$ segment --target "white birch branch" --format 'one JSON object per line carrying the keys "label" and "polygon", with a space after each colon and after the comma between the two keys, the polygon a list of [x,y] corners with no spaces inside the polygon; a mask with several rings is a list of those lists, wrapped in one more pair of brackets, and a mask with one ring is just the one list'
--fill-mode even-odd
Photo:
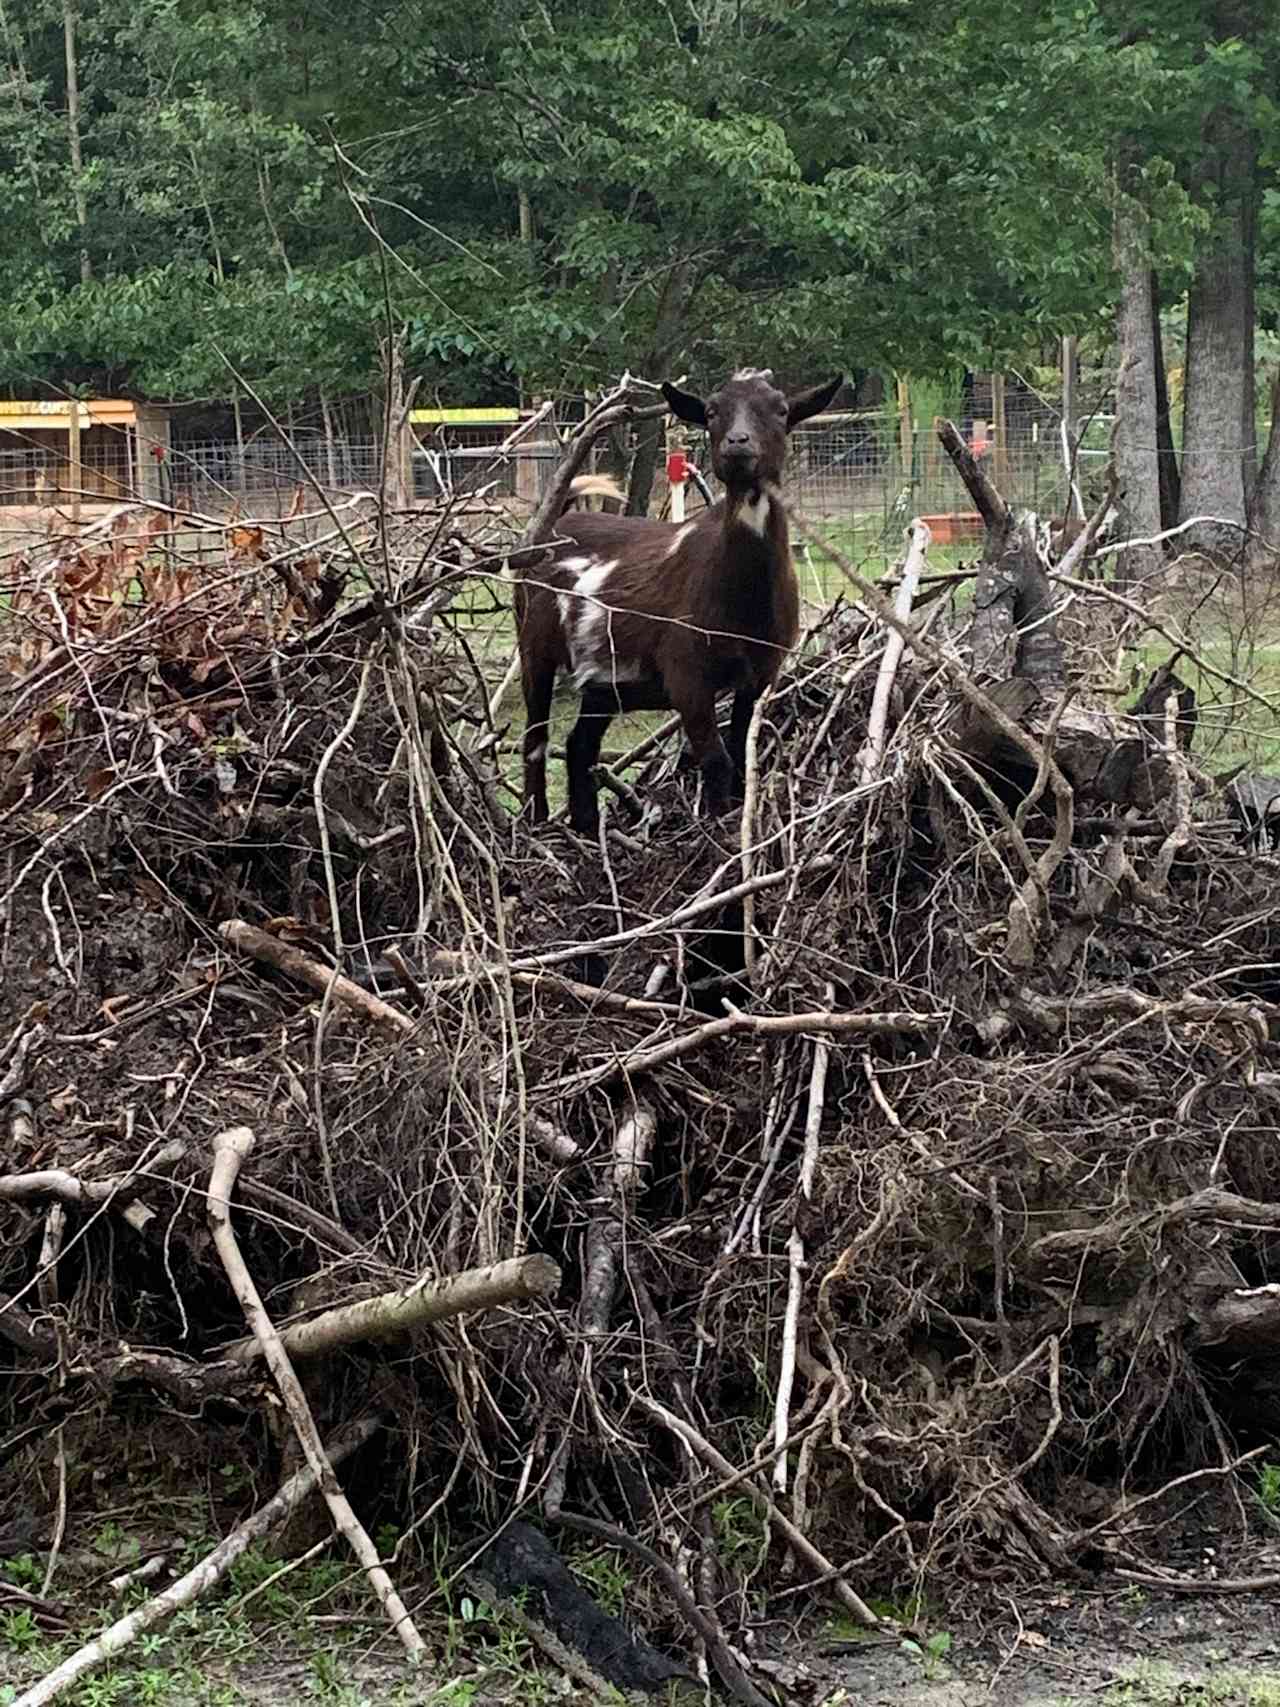
{"label": "white birch branch", "polygon": [[213,1168],[209,1187],[207,1213],[213,1240],[236,1297],[268,1363],[308,1463],[330,1509],[335,1525],[359,1560],[388,1619],[412,1659],[421,1660],[428,1650],[379,1558],[377,1550],[340,1487],[326,1454],[312,1412],[292,1364],[245,1264],[231,1224],[229,1199],[242,1162],[250,1154],[255,1141],[253,1131],[241,1126],[224,1132],[215,1139]]}
{"label": "white birch branch", "polygon": [[[522,1299],[553,1296],[559,1287],[562,1274],[551,1258],[538,1254],[510,1259],[436,1280],[424,1275],[409,1288],[378,1295],[329,1310],[309,1321],[274,1330],[288,1357],[305,1361],[357,1342],[400,1337],[420,1327],[462,1314],[485,1311]],[[266,1354],[257,1337],[234,1342],[219,1355],[227,1361],[247,1366]]]}
{"label": "white birch branch", "polygon": [[[907,644],[902,634],[896,630],[890,632],[880,664],[874,689],[865,742],[861,755],[860,782],[864,786],[873,781],[881,763],[886,742],[887,716],[894,680]],[[931,539],[931,531],[923,520],[916,518],[907,531],[910,543],[893,606],[895,616],[904,624],[908,621]]]}

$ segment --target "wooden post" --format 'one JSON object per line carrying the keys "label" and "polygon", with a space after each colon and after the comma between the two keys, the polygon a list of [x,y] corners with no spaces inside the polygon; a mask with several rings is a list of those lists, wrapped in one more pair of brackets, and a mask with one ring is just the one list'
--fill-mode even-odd
{"label": "wooden post", "polygon": [[1074,512],[1079,520],[1084,521],[1085,517],[1082,495],[1080,491],[1076,432],[1078,364],[1077,343],[1075,336],[1064,336],[1062,340],[1062,366],[1063,398],[1061,432],[1061,441],[1064,469],[1069,489],[1067,514]]}
{"label": "wooden post", "polygon": [[908,381],[900,375],[897,380],[897,404],[899,415],[900,450],[903,480],[911,482],[913,470],[913,438],[910,393]]}
{"label": "wooden post", "polygon": [[70,402],[68,420],[70,511],[73,522],[79,522],[81,514],[82,467],[80,405],[79,400],[72,398]]}
{"label": "wooden post", "polygon": [[1005,392],[1005,375],[993,371],[992,380],[993,475],[996,485],[1002,490],[1006,489],[1008,480],[1007,423]]}

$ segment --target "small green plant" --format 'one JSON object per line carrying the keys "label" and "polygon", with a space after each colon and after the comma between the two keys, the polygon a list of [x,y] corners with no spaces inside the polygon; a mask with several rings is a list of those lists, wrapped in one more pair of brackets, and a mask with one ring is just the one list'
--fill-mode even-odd
{"label": "small green plant", "polygon": [[247,1469],[243,1464],[229,1462],[220,1466],[218,1473],[222,1484],[223,1492],[230,1497],[249,1488],[250,1478]]}
{"label": "small green plant", "polygon": [[1280,1464],[1267,1461],[1261,1465],[1258,1476],[1257,1500],[1264,1514],[1273,1521],[1280,1522]]}
{"label": "small green plant", "polygon": [[172,1675],[166,1670],[155,1668],[150,1668],[134,1673],[133,1684],[140,1707],[148,1707],[163,1700],[170,1692],[173,1682]]}
{"label": "small green plant", "polygon": [[717,1550],[726,1565],[744,1572],[756,1571],[763,1563],[768,1548],[768,1529],[750,1499],[738,1498],[719,1500],[713,1505],[712,1514]]}
{"label": "small green plant", "polygon": [[0,1642],[20,1652],[30,1649],[40,1641],[40,1632],[30,1611],[24,1609],[20,1611],[9,1611],[0,1616]]}
{"label": "small green plant", "polygon": [[93,1541],[94,1549],[115,1562],[129,1564],[137,1560],[141,1553],[141,1546],[136,1539],[125,1534],[119,1525],[113,1521],[108,1521],[98,1531]]}
{"label": "small green plant", "polygon": [[918,1660],[926,1678],[933,1681],[944,1675],[946,1670],[945,1662],[952,1645],[952,1636],[946,1632],[936,1632],[922,1642],[909,1638],[904,1638],[901,1643],[901,1650]]}
{"label": "small green plant", "polygon": [[589,1554],[585,1553],[572,1558],[573,1572],[585,1583],[604,1610],[617,1618],[622,1616],[632,1584],[621,1554],[615,1548],[604,1548]]}
{"label": "small green plant", "polygon": [[7,1560],[0,1567],[0,1571],[7,1580],[17,1586],[30,1588],[39,1585],[43,1579],[43,1568],[33,1554],[25,1553]]}
{"label": "small green plant", "polygon": [[430,1697],[430,1707],[471,1707],[479,1692],[480,1686],[477,1680],[468,1678],[454,1680],[444,1685]]}
{"label": "small green plant", "polygon": [[130,1678],[114,1672],[86,1680],[74,1699],[77,1707],[116,1707],[117,1703],[127,1699],[126,1692],[130,1685]]}

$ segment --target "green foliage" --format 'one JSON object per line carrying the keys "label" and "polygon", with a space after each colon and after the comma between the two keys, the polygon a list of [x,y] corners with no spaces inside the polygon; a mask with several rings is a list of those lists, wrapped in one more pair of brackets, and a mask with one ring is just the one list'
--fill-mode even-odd
{"label": "green foliage", "polygon": [[43,1582],[44,1569],[33,1554],[19,1554],[0,1563],[0,1576],[19,1587],[33,1588]]}
{"label": "green foliage", "polygon": [[[1242,111],[1256,129],[1267,174],[1280,158],[1276,99],[1280,20],[1262,12],[1247,39],[1216,39],[1209,0],[1112,7],[1099,0],[991,0],[979,19],[965,8],[748,0],[658,19],[619,0],[509,0],[489,9],[418,0],[302,10],[278,0],[83,0],[78,40],[86,229],[78,229],[67,139],[61,13],[42,0],[4,20],[12,96],[0,113],[0,194],[8,262],[0,289],[0,382],[28,391],[35,382],[169,398],[228,397],[241,379],[272,403],[376,386],[386,326],[404,327],[424,392],[463,402],[528,389],[595,387],[620,370],[713,372],[754,357],[792,374],[882,366],[926,376],[1020,352],[1038,335],[1103,326],[1113,297],[1109,210],[1120,141],[1132,143],[1122,192],[1143,199],[1167,292],[1175,295],[1212,215],[1212,192],[1196,176],[1205,118],[1216,106]],[[1266,179],[1259,219],[1259,307],[1264,319],[1278,310],[1280,203]]]}
{"label": "green foliage", "polygon": [[30,1648],[40,1642],[41,1634],[32,1614],[28,1609],[0,1613],[0,1643],[20,1652]]}
{"label": "green foliage", "polygon": [[1280,1522],[1280,1464],[1264,1461],[1258,1473],[1257,1500],[1264,1514],[1274,1522]]}
{"label": "green foliage", "polygon": [[900,1644],[902,1651],[918,1661],[926,1677],[932,1680],[945,1675],[945,1661],[952,1648],[952,1636],[945,1632],[935,1632],[922,1641],[906,1638]]}

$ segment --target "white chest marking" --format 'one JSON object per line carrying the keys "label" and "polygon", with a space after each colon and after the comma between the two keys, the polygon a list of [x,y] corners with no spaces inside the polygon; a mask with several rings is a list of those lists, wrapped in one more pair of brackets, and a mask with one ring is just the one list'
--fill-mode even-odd
{"label": "white chest marking", "polygon": [[747,500],[739,507],[735,519],[758,536],[764,535],[770,512],[770,501],[768,495],[761,492],[757,498]]}

